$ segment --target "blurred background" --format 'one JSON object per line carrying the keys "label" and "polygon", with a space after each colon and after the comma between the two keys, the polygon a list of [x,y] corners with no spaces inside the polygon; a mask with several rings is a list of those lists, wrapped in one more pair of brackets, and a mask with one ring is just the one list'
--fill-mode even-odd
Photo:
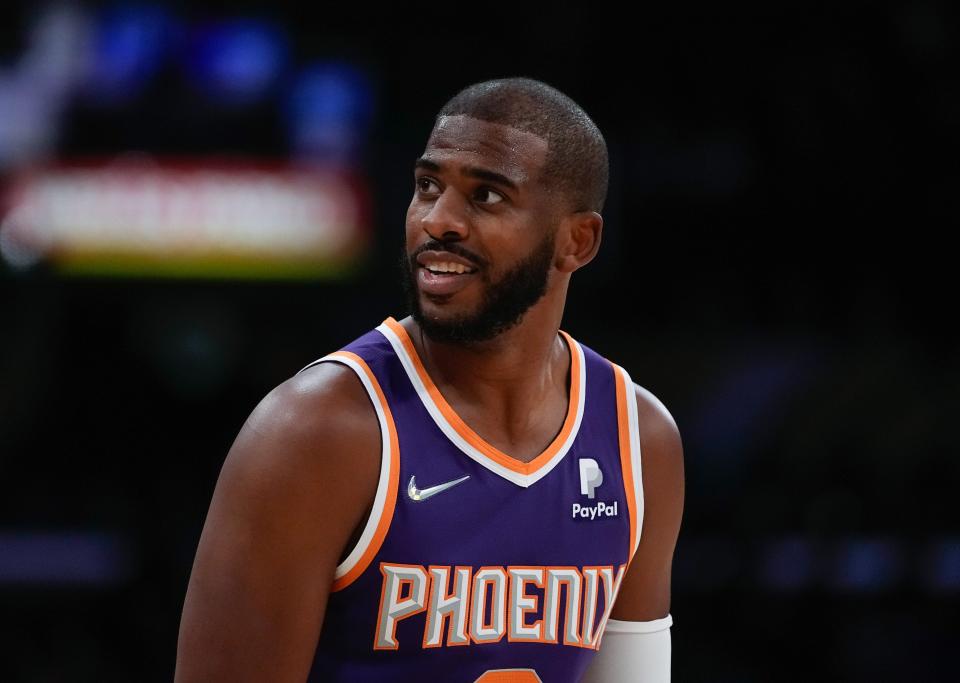
{"label": "blurred background", "polygon": [[685,441],[687,508],[674,566],[674,679],[678,681],[954,681],[960,621],[960,516],[956,410],[960,408],[955,239],[960,211],[958,38],[955,6],[947,2],[856,3],[827,10],[788,4],[760,13],[645,9],[628,17],[591,3],[547,7],[418,5],[379,10],[346,4],[93,2],[4,2],[0,19],[0,681],[166,681],[172,679],[180,611],[200,531],[222,461],[245,418],[264,394],[308,363],[404,310],[395,268],[414,169],[438,108],[461,87],[486,78],[521,75],[542,79],[577,99],[605,133],[612,159],[601,257],[574,278],[563,329],[624,366],[671,409]]}

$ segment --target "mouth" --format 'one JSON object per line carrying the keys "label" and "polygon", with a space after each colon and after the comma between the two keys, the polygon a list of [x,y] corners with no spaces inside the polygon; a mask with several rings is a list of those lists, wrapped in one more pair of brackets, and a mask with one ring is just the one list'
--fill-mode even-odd
{"label": "mouth", "polygon": [[438,252],[426,251],[417,256],[417,278],[421,292],[428,296],[439,297],[447,297],[465,288],[477,275],[478,269],[462,257],[446,252]]}

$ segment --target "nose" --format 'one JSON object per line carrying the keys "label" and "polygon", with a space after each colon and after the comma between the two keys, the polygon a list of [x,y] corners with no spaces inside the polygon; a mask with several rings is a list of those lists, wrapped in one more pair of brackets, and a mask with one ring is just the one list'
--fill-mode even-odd
{"label": "nose", "polygon": [[447,188],[432,204],[429,209],[421,218],[421,226],[433,239],[441,241],[450,240],[462,240],[466,238],[469,232],[469,222],[465,212],[465,204],[463,199],[453,188]]}

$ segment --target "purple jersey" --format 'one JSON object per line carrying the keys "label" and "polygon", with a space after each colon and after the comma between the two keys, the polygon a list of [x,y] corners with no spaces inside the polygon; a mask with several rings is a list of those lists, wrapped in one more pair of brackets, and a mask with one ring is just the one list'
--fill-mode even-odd
{"label": "purple jersey", "polygon": [[596,651],[625,571],[638,545],[643,513],[639,437],[633,384],[625,371],[560,331],[571,356],[568,411],[560,432],[544,452],[525,464],[491,446],[459,418],[429,378],[405,329],[390,317],[383,324],[341,349],[314,362],[338,362],[351,368],[362,381],[379,419],[382,446],[380,479],[371,513],[355,548],[337,568],[309,680],[360,683],[375,681],[514,682],[579,680]]}

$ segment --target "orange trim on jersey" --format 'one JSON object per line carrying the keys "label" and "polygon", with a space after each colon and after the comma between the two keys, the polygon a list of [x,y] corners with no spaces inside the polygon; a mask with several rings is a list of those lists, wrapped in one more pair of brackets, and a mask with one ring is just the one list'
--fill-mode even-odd
{"label": "orange trim on jersey", "polygon": [[[636,498],[634,487],[634,475],[632,463],[630,424],[627,402],[628,393],[625,380],[623,375],[615,364],[610,363],[614,373],[617,410],[619,447],[623,481],[627,504],[630,524],[630,544],[628,550],[628,566],[633,557],[637,539],[637,521]],[[630,392],[631,399],[636,400],[634,392]]]}
{"label": "orange trim on jersey", "polygon": [[502,669],[490,670],[484,673],[473,682],[475,683],[542,683],[542,680],[534,669],[525,668],[523,669]]}
{"label": "orange trim on jersey", "polygon": [[361,367],[375,391],[386,422],[390,438],[390,453],[389,476],[386,497],[374,535],[360,559],[347,573],[333,582],[331,591],[341,591],[351,584],[366,570],[381,547],[391,524],[396,502],[399,477],[399,446],[397,432],[391,410],[381,387],[373,372],[361,357],[348,351],[338,351],[326,357],[330,359],[347,358]]}
{"label": "orange trim on jersey", "polygon": [[576,422],[580,396],[582,390],[580,360],[573,338],[561,329],[560,332],[568,346],[571,359],[570,374],[570,393],[566,418],[559,433],[553,441],[544,451],[529,462],[524,463],[504,453],[478,435],[462,420],[445,399],[427,372],[408,333],[403,326],[390,316],[384,322],[398,337],[412,362],[431,399],[452,428],[468,443],[496,463],[516,473],[526,475],[532,474],[548,463],[556,455],[568,438]]}

